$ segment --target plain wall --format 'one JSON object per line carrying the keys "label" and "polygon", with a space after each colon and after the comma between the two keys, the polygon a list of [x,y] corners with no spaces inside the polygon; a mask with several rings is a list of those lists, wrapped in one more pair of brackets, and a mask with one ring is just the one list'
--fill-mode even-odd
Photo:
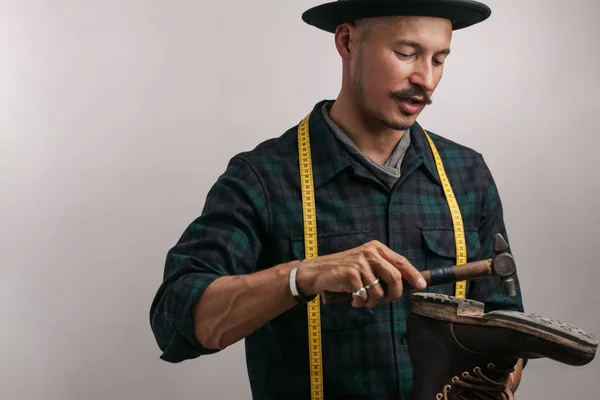
{"label": "plain wall", "polygon": [[[299,14],[319,1],[297,1],[87,0],[0,0],[0,318],[0,398],[4,400],[155,399],[250,399],[242,342],[216,355],[175,365],[162,362],[149,327],[148,309],[162,277],[165,254],[201,210],[209,188],[234,154],[248,149],[298,123],[318,100],[337,96],[342,70],[331,35],[302,23]],[[600,25],[598,0],[488,0],[494,14],[487,22],[455,33],[444,77],[430,105],[419,119],[425,128],[482,152],[496,178],[504,204],[507,226],[523,287],[527,311],[564,320],[600,336],[598,251],[600,142],[596,119],[600,114]],[[518,399],[597,400],[600,362],[573,368],[548,360],[531,361],[517,395]]]}

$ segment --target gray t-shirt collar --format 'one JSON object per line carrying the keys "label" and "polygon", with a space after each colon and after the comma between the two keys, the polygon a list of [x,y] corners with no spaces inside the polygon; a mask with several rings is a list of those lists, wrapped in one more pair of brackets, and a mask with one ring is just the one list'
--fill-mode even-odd
{"label": "gray t-shirt collar", "polygon": [[406,131],[389,158],[383,166],[377,163],[363,153],[333,120],[329,117],[329,109],[332,103],[325,103],[322,108],[322,112],[327,123],[333,132],[334,136],[342,143],[348,152],[370,171],[389,188],[391,189],[401,176],[401,167],[403,159],[410,144],[410,129]]}

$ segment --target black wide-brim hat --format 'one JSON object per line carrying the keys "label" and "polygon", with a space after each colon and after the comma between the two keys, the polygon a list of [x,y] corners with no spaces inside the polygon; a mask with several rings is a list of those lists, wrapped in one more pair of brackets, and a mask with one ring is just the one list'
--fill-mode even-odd
{"label": "black wide-brim hat", "polygon": [[465,28],[483,21],[491,15],[491,9],[486,5],[480,2],[472,0],[339,0],[316,6],[304,12],[301,17],[305,22],[320,29],[333,33],[340,24],[364,18],[388,16],[425,16],[445,18],[451,20],[453,30]]}

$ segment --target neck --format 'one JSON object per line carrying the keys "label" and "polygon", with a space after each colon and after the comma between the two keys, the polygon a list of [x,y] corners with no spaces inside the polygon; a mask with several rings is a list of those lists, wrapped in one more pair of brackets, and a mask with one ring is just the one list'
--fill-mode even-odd
{"label": "neck", "polygon": [[379,121],[367,118],[357,105],[347,97],[339,96],[334,103],[330,111],[330,117],[337,125],[341,127],[359,149],[367,156],[380,165],[384,165],[405,133],[405,131],[399,131],[388,127]]}

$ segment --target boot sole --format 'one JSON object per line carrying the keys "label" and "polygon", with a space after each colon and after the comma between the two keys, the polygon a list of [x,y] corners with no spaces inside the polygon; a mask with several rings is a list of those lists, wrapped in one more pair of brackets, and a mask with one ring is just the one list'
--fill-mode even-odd
{"label": "boot sole", "polygon": [[463,299],[436,293],[413,293],[411,304],[411,312],[427,317],[441,320],[467,324],[505,328],[521,332],[551,341],[589,355],[594,358],[599,341],[591,334],[578,327],[563,321],[549,318],[534,314],[515,311],[498,310],[484,313],[484,303],[469,299]]}

